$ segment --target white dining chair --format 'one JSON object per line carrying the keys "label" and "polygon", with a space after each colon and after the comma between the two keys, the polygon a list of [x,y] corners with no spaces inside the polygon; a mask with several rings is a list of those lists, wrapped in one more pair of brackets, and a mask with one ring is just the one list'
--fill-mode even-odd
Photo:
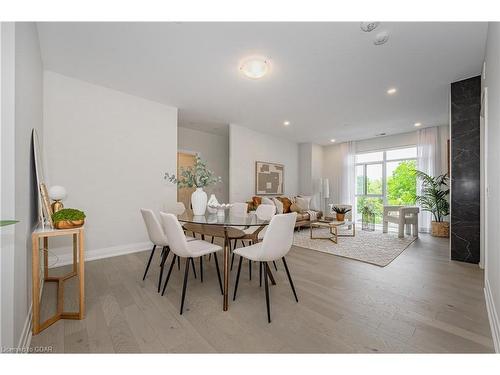
{"label": "white dining chair", "polygon": [[[150,240],[154,245],[149,258],[147,264],[143,277],[144,281],[146,277],[157,245],[162,247],[161,259],[160,264],[161,269],[158,284],[158,291],[159,293],[163,274],[165,262],[170,252],[168,240],[166,235],[164,229],[151,209],[141,209],[141,213],[146,226],[147,232]],[[187,241],[195,240],[194,238],[190,237],[186,237]],[[194,270],[194,263],[193,268]]]}
{"label": "white dining chair", "polygon": [[161,219],[164,225],[169,242],[170,248],[174,255],[162,291],[162,295],[164,295],[176,258],[186,258],[184,280],[181,301],[180,313],[182,316],[187,286],[187,282],[189,270],[189,264],[192,263],[194,268],[194,263],[193,258],[199,258],[200,266],[200,279],[203,283],[203,256],[207,254],[213,254],[215,262],[220,290],[222,295],[223,292],[218,261],[216,253],[222,249],[222,247],[203,240],[187,241],[182,228],[176,216],[172,214],[160,213]]}
{"label": "white dining chair", "polygon": [[[259,227],[255,226],[251,226],[242,230],[245,234],[245,237],[240,238],[240,242],[244,248],[247,241],[250,245],[254,243],[260,242],[264,237],[264,235],[267,229],[267,225],[259,231]],[[270,220],[275,215],[276,211],[276,206],[264,204],[260,204],[257,208],[255,212],[256,217],[261,220]],[[248,264],[249,266],[249,278],[251,281],[252,269],[252,261],[249,260]],[[231,270],[232,268],[235,255],[233,251],[231,262]],[[272,263],[277,271],[277,266],[275,262]],[[260,276],[260,284],[262,278]],[[255,234],[258,230],[257,236]],[[236,249],[236,243],[235,246]]]}
{"label": "white dining chair", "polygon": [[294,228],[297,214],[295,212],[287,214],[280,214],[273,216],[262,242],[233,250],[240,257],[233,298],[235,301],[238,286],[241,268],[242,260],[244,258],[254,261],[260,262],[260,266],[264,273],[265,288],[268,322],[271,323],[269,294],[268,275],[269,271],[267,262],[273,261],[281,259],[285,268],[289,282],[293,292],[296,301],[298,302],[298,298],[295,289],[285,258],[286,254],[290,251],[293,241]]}
{"label": "white dining chair", "polygon": [[[230,216],[243,217],[247,216],[248,214],[248,204],[246,203],[242,203],[238,202],[236,203],[232,203],[230,207],[229,214]],[[236,248],[237,244],[237,240],[240,238],[229,238],[229,245],[230,251],[232,251]],[[239,230],[243,231],[244,227],[240,226],[232,226],[235,228]],[[234,259],[234,255],[233,253],[231,263],[231,267],[230,269],[232,270]],[[231,241],[233,241],[234,240],[233,244]]]}

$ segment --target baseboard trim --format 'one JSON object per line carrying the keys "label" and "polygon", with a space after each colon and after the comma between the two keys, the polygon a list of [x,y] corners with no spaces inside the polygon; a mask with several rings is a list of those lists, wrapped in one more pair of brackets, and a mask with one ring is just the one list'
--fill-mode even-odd
{"label": "baseboard trim", "polygon": [[[123,255],[138,252],[144,251],[152,248],[152,244],[149,242],[140,243],[121,245],[106,248],[86,250],[85,253],[85,261],[89,261]],[[54,268],[74,263],[73,262],[73,255],[71,251],[67,253],[62,255],[58,255],[57,258],[49,255],[49,260],[50,268]]]}
{"label": "baseboard trim", "polygon": [[21,334],[18,345],[18,349],[22,351],[23,352],[28,352],[28,347],[29,349],[32,337],[32,304],[30,304],[29,310],[26,318],[22,333]]}
{"label": "baseboard trim", "polygon": [[500,353],[500,324],[499,317],[496,310],[492,296],[489,281],[485,278],[485,286],[484,290],[487,310],[493,340],[496,353]]}

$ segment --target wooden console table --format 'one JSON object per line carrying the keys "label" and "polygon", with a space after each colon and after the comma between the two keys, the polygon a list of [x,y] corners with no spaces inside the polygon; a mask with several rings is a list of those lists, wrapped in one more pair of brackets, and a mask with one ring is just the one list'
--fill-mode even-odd
{"label": "wooden console table", "polygon": [[[84,228],[82,227],[71,229],[54,229],[37,227],[32,234],[32,332],[35,335],[60,319],[83,319],[85,310],[84,291]],[[73,262],[72,271],[63,276],[49,276],[48,267],[48,247],[49,237],[59,237],[62,236],[71,236],[73,244]],[[43,240],[43,278],[44,282],[57,282],[57,313],[40,324],[40,321],[40,261],[40,240]],[[68,312],[64,311],[64,282],[75,276],[79,276],[79,310],[76,312]]]}

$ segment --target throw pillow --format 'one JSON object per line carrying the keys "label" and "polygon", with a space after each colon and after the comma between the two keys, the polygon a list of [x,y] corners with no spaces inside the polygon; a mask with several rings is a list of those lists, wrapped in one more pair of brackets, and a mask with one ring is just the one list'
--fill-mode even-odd
{"label": "throw pillow", "polygon": [[308,199],[304,197],[297,197],[296,199],[296,203],[301,207],[302,211],[305,211],[310,209],[310,198]]}
{"label": "throw pillow", "polygon": [[255,207],[259,206],[262,202],[262,198],[257,196],[253,196],[252,199],[254,207]]}
{"label": "throw pillow", "polygon": [[294,212],[301,213],[302,211],[301,207],[296,203],[292,203],[290,207],[291,212]]}
{"label": "throw pillow", "polygon": [[279,200],[275,198],[272,199],[276,207],[276,213],[279,214],[283,214],[283,203]]}
{"label": "throw pillow", "polygon": [[263,203],[261,204],[274,205],[275,205],[274,201],[269,198],[265,197],[263,197],[261,202]]}
{"label": "throw pillow", "polygon": [[292,203],[289,198],[285,197],[279,197],[277,198],[283,205],[283,213],[291,213],[290,208],[292,204]]}

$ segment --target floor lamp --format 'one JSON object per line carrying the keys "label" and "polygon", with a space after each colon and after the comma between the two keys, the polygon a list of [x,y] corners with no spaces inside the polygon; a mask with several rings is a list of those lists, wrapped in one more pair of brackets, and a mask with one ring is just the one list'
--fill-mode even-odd
{"label": "floor lamp", "polygon": [[329,184],[329,180],[328,178],[324,178],[323,180],[322,178],[322,183],[321,190],[323,194],[322,195],[325,202],[324,203],[324,211],[325,217],[327,214],[328,200],[330,196],[329,193],[330,193]]}

